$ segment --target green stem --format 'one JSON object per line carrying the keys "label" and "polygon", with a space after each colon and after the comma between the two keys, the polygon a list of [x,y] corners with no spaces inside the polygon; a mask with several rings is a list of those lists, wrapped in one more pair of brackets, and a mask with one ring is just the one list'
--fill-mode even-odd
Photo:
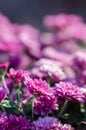
{"label": "green stem", "polygon": [[59,114],[58,113],[58,117],[61,117],[67,106],[69,101],[69,99],[66,99],[63,105]]}
{"label": "green stem", "polygon": [[5,78],[6,77],[2,76],[2,80],[5,90],[6,88],[7,94],[9,94],[9,90],[6,83]]}
{"label": "green stem", "polygon": [[34,119],[34,102],[35,96],[33,96],[32,101],[32,122]]}
{"label": "green stem", "polygon": [[21,92],[18,88],[17,90],[17,93],[16,93],[18,104],[18,108],[20,112],[24,115],[26,114],[24,113],[22,103]]}
{"label": "green stem", "polygon": [[5,109],[1,103],[0,102],[0,106],[3,111],[4,113],[5,111]]}

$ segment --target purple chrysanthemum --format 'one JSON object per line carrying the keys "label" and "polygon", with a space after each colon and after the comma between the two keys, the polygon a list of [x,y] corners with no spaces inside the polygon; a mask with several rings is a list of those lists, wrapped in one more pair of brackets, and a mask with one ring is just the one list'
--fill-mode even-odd
{"label": "purple chrysanthemum", "polygon": [[1,113],[0,111],[0,130],[30,130],[30,121],[26,119],[26,117],[19,116],[19,117],[15,115],[9,115],[8,117],[6,113]]}
{"label": "purple chrysanthemum", "polygon": [[47,117],[49,116],[42,118],[40,118],[37,120],[33,122],[32,126],[32,130],[74,130],[71,126],[67,124],[63,125],[59,122],[61,121],[57,121],[59,120],[53,117]]}
{"label": "purple chrysanthemum", "polygon": [[72,84],[73,83],[65,82],[61,82],[58,84],[56,84],[55,88],[54,86],[55,95],[57,95],[57,97],[61,97],[62,99],[66,99],[67,98],[71,100],[78,101],[76,100],[80,101],[84,101],[82,100],[83,96],[81,89],[77,86]]}
{"label": "purple chrysanthemum", "polygon": [[21,116],[19,117],[18,117],[14,115],[10,115],[8,121],[8,125],[6,130],[29,130],[30,128],[30,121],[26,119],[26,118]]}

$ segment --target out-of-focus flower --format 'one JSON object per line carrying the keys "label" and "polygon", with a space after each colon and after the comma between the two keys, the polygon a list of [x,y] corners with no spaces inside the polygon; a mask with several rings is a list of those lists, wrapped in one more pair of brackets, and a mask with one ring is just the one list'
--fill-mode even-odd
{"label": "out-of-focus flower", "polygon": [[47,32],[43,32],[45,33],[42,33],[40,37],[40,41],[43,47],[46,46],[54,45],[54,41],[53,43],[54,39],[54,37],[53,33]]}
{"label": "out-of-focus flower", "polygon": [[78,101],[83,102],[83,93],[81,89],[81,88],[76,85],[71,84],[73,83],[67,82],[60,82],[60,83],[55,85],[54,89],[55,93],[56,96],[57,94],[57,97],[61,97],[63,99],[67,99],[67,98],[73,101]]}
{"label": "out-of-focus flower", "polygon": [[58,118],[57,120],[56,118],[47,116],[48,117],[40,118],[37,120],[33,122],[32,126],[32,130],[41,130],[39,129],[44,130],[75,130],[71,127],[72,126],[67,124],[63,125],[61,124],[59,120],[58,122]]}
{"label": "out-of-focus flower", "polygon": [[22,50],[22,46],[17,37],[15,34],[13,25],[9,20],[8,18],[1,14],[0,15],[0,22],[1,20],[0,25],[0,50],[5,52],[12,53],[16,53],[21,51]]}
{"label": "out-of-focus flower", "polygon": [[12,68],[11,68],[8,74],[7,74],[9,78],[10,78],[16,82],[17,83],[23,82],[22,81],[25,77],[26,76],[30,75],[29,74],[27,71],[21,70],[15,70]]}
{"label": "out-of-focus flower", "polygon": [[46,77],[53,79],[55,81],[64,79],[66,76],[61,66],[61,63],[54,60],[48,59],[40,59],[39,61],[35,62],[34,66],[31,71],[32,76],[33,76],[44,78],[48,78]]}
{"label": "out-of-focus flower", "polygon": [[21,25],[23,26],[17,25],[18,27],[17,32],[18,30],[17,34],[18,38],[26,48],[31,55],[35,57],[40,57],[41,55],[40,45],[39,38],[39,31],[35,28],[30,25]]}
{"label": "out-of-focus flower", "polygon": [[78,51],[74,53],[73,56],[72,60],[73,62],[73,67],[76,72],[79,72],[81,69],[81,71],[86,70],[86,59],[85,54],[86,52],[85,51],[81,52],[83,51]]}
{"label": "out-of-focus flower", "polygon": [[86,70],[80,72],[78,72],[80,73],[76,76],[80,83],[84,86],[86,85]]}
{"label": "out-of-focus flower", "polygon": [[[74,39],[65,38],[58,35],[60,34],[56,33],[56,36],[55,34],[53,39],[55,39],[53,41],[54,45],[52,45],[56,48],[58,49],[56,50],[66,53],[71,54],[76,51],[80,49],[80,47],[78,43],[77,45],[77,41]],[[71,48],[71,46],[72,46],[72,47]]]}
{"label": "out-of-focus flower", "polygon": [[50,29],[58,30],[58,29],[62,30],[62,29],[66,28],[66,27],[76,23],[80,23],[83,22],[83,18],[77,15],[69,14],[59,14],[57,15],[48,15],[44,17],[44,24]]}
{"label": "out-of-focus flower", "polygon": [[41,79],[37,80],[39,79],[34,79],[34,80],[30,78],[28,79],[27,77],[26,80],[24,82],[27,87],[28,88],[30,93],[33,94],[43,94],[47,93],[47,92],[50,88],[49,84],[45,81],[44,81]]}
{"label": "out-of-focus flower", "polygon": [[[51,47],[47,47],[43,49],[43,56],[50,59],[56,60],[61,62],[65,65],[71,65],[72,63],[71,62],[71,58],[72,60],[71,54],[63,52],[55,48]],[[66,58],[65,59],[65,57],[66,57]]]}
{"label": "out-of-focus flower", "polygon": [[27,67],[33,63],[34,59],[33,60],[30,56],[23,53],[18,54],[20,53],[15,53],[17,54],[13,54],[9,56],[9,61],[13,68],[18,69],[18,68],[22,69],[26,69]]}
{"label": "out-of-focus flower", "polygon": [[67,27],[65,27],[67,28],[62,31],[58,33],[59,36],[65,38],[78,40],[84,42],[86,42],[86,36],[85,38],[86,34],[86,24],[84,23],[76,23],[71,25]]}

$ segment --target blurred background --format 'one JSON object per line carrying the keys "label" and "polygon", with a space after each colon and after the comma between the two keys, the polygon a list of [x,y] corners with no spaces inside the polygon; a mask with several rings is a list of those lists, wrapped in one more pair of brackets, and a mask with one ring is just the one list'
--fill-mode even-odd
{"label": "blurred background", "polygon": [[12,22],[21,23],[21,24],[25,23],[29,23],[42,30],[42,31],[45,30],[44,25],[43,27],[42,21],[43,17],[47,14],[65,13],[71,14],[70,13],[74,14],[78,14],[82,16],[86,19],[86,0],[0,0],[0,12],[7,16]]}

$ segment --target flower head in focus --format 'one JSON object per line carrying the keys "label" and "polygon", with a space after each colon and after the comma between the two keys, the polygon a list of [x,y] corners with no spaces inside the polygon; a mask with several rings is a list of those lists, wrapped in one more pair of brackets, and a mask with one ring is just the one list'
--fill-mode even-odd
{"label": "flower head in focus", "polygon": [[45,81],[41,79],[34,79],[34,80],[30,78],[26,78],[26,81],[25,79],[24,83],[27,87],[29,90],[31,94],[44,94],[48,91],[50,87],[48,83]]}
{"label": "flower head in focus", "polygon": [[36,98],[35,97],[34,104],[34,113],[37,114],[45,115],[52,112],[54,110],[58,110],[57,98],[56,98],[52,92],[52,90],[48,91],[47,93]]}
{"label": "flower head in focus", "polygon": [[73,83],[67,82],[60,82],[60,83],[55,85],[54,90],[55,91],[55,95],[57,95],[57,97],[60,97],[64,99],[68,98],[69,99],[75,101],[81,101],[82,103],[83,99],[83,94],[81,88],[76,85],[71,84]]}

